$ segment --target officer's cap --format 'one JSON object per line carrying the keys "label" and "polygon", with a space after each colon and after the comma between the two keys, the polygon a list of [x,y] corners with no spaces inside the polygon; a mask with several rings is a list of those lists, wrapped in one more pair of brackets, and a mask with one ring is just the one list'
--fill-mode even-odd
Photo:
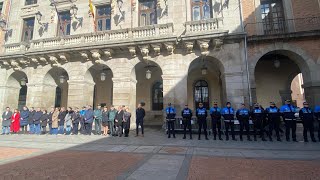
{"label": "officer's cap", "polygon": [[228,105],[228,104],[231,105],[231,104],[232,103],[228,102],[225,104]]}
{"label": "officer's cap", "polygon": [[291,102],[291,100],[287,99],[286,102]]}
{"label": "officer's cap", "polygon": [[308,102],[304,102],[303,105],[309,105],[309,103]]}
{"label": "officer's cap", "polygon": [[255,107],[259,107],[259,103],[255,103],[254,105]]}
{"label": "officer's cap", "polygon": [[185,104],[185,106],[188,106],[188,104]]}
{"label": "officer's cap", "polygon": [[171,103],[168,103],[168,106],[171,106]]}
{"label": "officer's cap", "polygon": [[97,104],[97,106],[102,106],[99,104]]}
{"label": "officer's cap", "polygon": [[214,105],[217,105],[219,103],[215,102],[214,101]]}
{"label": "officer's cap", "polygon": [[245,106],[245,103],[241,103],[241,105]]}
{"label": "officer's cap", "polygon": [[271,105],[275,105],[275,103],[274,102],[270,102]]}

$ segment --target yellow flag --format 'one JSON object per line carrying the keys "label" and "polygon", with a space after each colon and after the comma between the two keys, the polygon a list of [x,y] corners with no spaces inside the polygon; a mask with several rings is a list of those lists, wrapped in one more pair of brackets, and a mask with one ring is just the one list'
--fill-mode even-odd
{"label": "yellow flag", "polygon": [[89,0],[89,9],[93,17],[94,17],[94,12],[93,7],[92,0]]}

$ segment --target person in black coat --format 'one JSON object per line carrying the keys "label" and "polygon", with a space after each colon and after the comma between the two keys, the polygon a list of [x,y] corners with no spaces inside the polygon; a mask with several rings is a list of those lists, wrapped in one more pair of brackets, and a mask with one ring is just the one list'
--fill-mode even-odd
{"label": "person in black coat", "polygon": [[108,108],[105,106],[102,112],[102,118],[103,134],[105,136],[109,135],[108,134],[109,114]]}
{"label": "person in black coat", "polygon": [[140,124],[141,128],[142,137],[144,137],[144,127],[143,123],[145,115],[145,111],[142,106],[142,104],[141,102],[138,106],[138,108],[136,110],[136,136],[138,136],[139,132],[139,126]]}
{"label": "person in black coat", "polygon": [[28,121],[29,127],[29,134],[34,134],[35,132],[34,124],[33,121],[33,117],[35,113],[34,107],[31,107],[30,109]]}
{"label": "person in black coat", "polygon": [[63,107],[62,107],[58,117],[59,120],[58,125],[59,126],[58,130],[58,134],[64,134],[64,127],[65,119],[67,112],[65,108]]}
{"label": "person in black coat", "polygon": [[308,142],[307,130],[308,131],[309,131],[311,139],[314,142],[316,142],[314,135],[314,113],[312,109],[310,107],[309,109],[309,104],[306,102],[303,103],[304,107],[299,111],[299,117],[301,118],[303,126],[303,130],[304,142]]}
{"label": "person in black coat", "polygon": [[126,107],[124,111],[123,122],[123,126],[125,134],[125,137],[128,137],[129,136],[130,122],[131,118],[131,114],[128,107]]}
{"label": "person in black coat", "polygon": [[12,116],[12,112],[11,112],[9,107],[6,108],[6,113],[5,111],[2,115],[2,122],[3,130],[2,135],[6,135],[5,134],[7,135],[10,134],[10,127],[12,119],[11,120]]}
{"label": "person in black coat", "polygon": [[72,115],[72,126],[73,124],[72,128],[73,126],[72,130],[72,134],[70,135],[77,135],[78,133],[79,128],[79,124],[81,119],[79,111],[79,109],[80,108],[76,107],[74,113]]}
{"label": "person in black coat", "polygon": [[121,137],[123,133],[123,117],[124,113],[123,108],[122,106],[119,106],[118,109],[115,119],[116,133],[119,137]]}
{"label": "person in black coat", "polygon": [[46,110],[43,110],[43,113],[40,119],[41,122],[41,126],[42,130],[41,134],[46,134],[46,128],[48,123],[49,115],[48,115]]}
{"label": "person in black coat", "polygon": [[48,118],[49,130],[49,134],[52,134],[52,116],[54,112],[55,108],[53,107],[51,107],[51,110],[48,114]]}
{"label": "person in black coat", "polygon": [[37,108],[37,109],[33,116],[34,132],[35,134],[40,135],[41,127],[40,129],[41,118],[43,114],[44,113],[42,113],[40,108]]}

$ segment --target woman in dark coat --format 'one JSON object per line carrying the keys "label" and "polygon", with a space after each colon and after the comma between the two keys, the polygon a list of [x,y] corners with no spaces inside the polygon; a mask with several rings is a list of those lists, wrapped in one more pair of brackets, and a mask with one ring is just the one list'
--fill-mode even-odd
{"label": "woman in dark coat", "polygon": [[124,112],[123,119],[123,126],[125,134],[125,137],[128,137],[130,128],[130,124],[131,114],[128,107],[126,107]]}
{"label": "woman in dark coat", "polygon": [[119,135],[117,136],[121,137],[123,133],[123,124],[122,126],[123,118],[123,113],[124,115],[123,107],[121,106],[119,106],[118,109],[115,119],[116,135]]}
{"label": "woman in dark coat", "polygon": [[105,136],[109,135],[108,134],[109,114],[107,106],[106,108],[105,106],[102,112],[102,118],[103,134]]}
{"label": "woman in dark coat", "polygon": [[24,105],[23,109],[20,114],[20,124],[21,130],[23,134],[27,133],[27,129],[29,116],[29,111],[27,107],[25,106]]}
{"label": "woman in dark coat", "polygon": [[46,134],[46,129],[49,117],[46,110],[44,110],[42,115],[41,118],[40,117],[42,131],[41,134]]}
{"label": "woman in dark coat", "polygon": [[76,107],[74,113],[72,115],[72,119],[71,117],[72,121],[72,134],[70,135],[76,135],[78,134],[79,126],[79,125],[81,118],[79,111],[79,108]]}

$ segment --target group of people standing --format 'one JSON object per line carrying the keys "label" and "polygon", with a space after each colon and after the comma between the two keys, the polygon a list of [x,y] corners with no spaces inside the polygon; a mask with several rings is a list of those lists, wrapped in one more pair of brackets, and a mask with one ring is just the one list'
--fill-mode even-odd
{"label": "group of people standing", "polygon": [[[285,125],[285,129],[286,141],[290,141],[290,131],[291,133],[292,141],[297,141],[296,134],[296,118],[295,114],[298,113],[303,125],[303,131],[304,141],[308,142],[307,132],[309,131],[312,142],[316,142],[314,135],[314,120],[317,119],[320,126],[320,106],[316,106],[314,110],[310,108],[307,102],[303,103],[304,107],[300,109],[291,104],[291,100],[286,100],[285,104],[280,108],[276,107],[274,102],[270,102],[270,106],[265,109],[257,103],[254,106],[250,111],[244,104],[241,104],[241,108],[236,111],[231,107],[231,103],[227,102],[225,108],[219,108],[217,102],[210,108],[209,113],[211,117],[214,140],[216,140],[218,135],[219,140],[223,140],[222,137],[221,125],[224,121],[226,140],[229,141],[229,130],[231,129],[232,140],[236,141],[235,134],[235,120],[238,120],[240,127],[240,140],[243,141],[244,129],[246,130],[247,141],[252,141],[250,134],[250,120],[252,120],[253,128],[254,141],[257,141],[257,135],[264,141],[266,141],[265,134],[272,142],[272,132],[275,130],[277,141],[281,141],[280,132],[281,117]],[[201,130],[203,129],[206,141],[208,140],[207,123],[208,110],[203,105],[203,103],[199,103],[199,107],[197,107],[195,114],[198,125],[198,139],[201,140]],[[183,119],[182,122],[184,129],[184,134],[183,139],[186,139],[187,128],[189,130],[190,138],[192,140],[192,123],[191,123],[193,115],[192,110],[188,108],[188,104],[184,106],[186,107],[182,110],[181,115]],[[166,109],[166,116],[168,128],[168,138],[171,138],[171,134],[175,139],[175,132],[174,128],[176,112],[175,108],[169,103]],[[319,126],[318,136],[320,142],[320,128]],[[222,117],[223,121],[221,121]]]}
{"label": "group of people standing", "polygon": [[[83,107],[82,109],[68,107],[67,109],[63,107],[52,107],[48,113],[45,109],[23,107],[23,110],[15,109],[13,114],[8,106],[2,116],[2,135],[7,135],[11,133],[15,134],[21,130],[21,134],[35,134],[39,135],[48,133],[54,135],[76,135],[80,133],[86,135],[92,135],[92,125],[95,125],[95,135],[113,136],[117,136],[121,137],[124,133],[125,138],[129,136],[130,123],[131,119],[131,113],[128,107],[124,106],[119,106],[117,109],[112,105],[109,110],[108,107],[101,107],[99,104],[95,110],[92,109],[92,106],[88,105]],[[136,134],[138,137],[139,125],[141,126],[142,134],[143,136],[143,120],[145,115],[145,111],[140,103],[136,111],[137,119],[137,127]],[[49,130],[47,133],[47,125]]]}

